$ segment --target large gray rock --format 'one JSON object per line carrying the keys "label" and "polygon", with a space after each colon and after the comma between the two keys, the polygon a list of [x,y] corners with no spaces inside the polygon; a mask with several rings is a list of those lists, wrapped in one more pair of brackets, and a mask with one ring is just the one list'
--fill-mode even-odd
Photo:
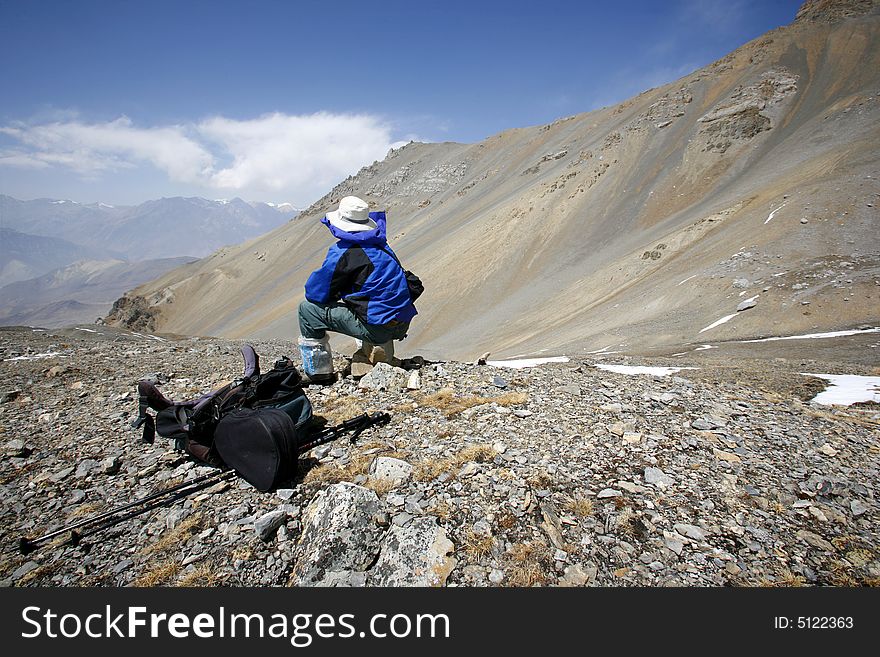
{"label": "large gray rock", "polygon": [[382,543],[380,555],[374,567],[368,572],[368,583],[372,586],[443,586],[457,562],[451,555],[454,549],[454,545],[442,527],[438,525],[434,517],[428,516],[414,519],[403,526],[392,526]]}
{"label": "large gray rock", "polygon": [[359,388],[377,391],[390,390],[397,390],[405,386],[408,380],[408,376],[406,370],[395,367],[387,363],[381,362],[375,365],[370,372],[362,377],[358,385]]}
{"label": "large gray rock", "polygon": [[319,492],[303,514],[303,530],[295,548],[291,584],[298,586],[330,586],[352,581],[348,571],[363,572],[374,561],[378,552],[382,530],[375,524],[374,517],[379,511],[379,500],[375,493],[363,487],[345,482],[330,486]]}

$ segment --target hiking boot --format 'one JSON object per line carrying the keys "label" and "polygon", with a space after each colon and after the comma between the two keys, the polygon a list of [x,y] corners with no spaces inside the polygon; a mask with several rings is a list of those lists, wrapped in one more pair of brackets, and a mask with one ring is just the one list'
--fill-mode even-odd
{"label": "hiking boot", "polygon": [[402,363],[403,362],[394,357],[394,343],[392,339],[390,341],[373,347],[370,356],[370,360],[374,365],[380,362],[386,363],[399,368]]}
{"label": "hiking boot", "polygon": [[314,385],[331,385],[335,383],[337,379],[336,373],[326,374],[307,375],[304,371],[301,375],[301,383],[303,386]]}
{"label": "hiking boot", "polygon": [[352,355],[351,368],[351,375],[355,378],[361,378],[370,372],[374,365],[371,361],[370,354],[373,348],[372,344],[364,342],[360,340],[355,340],[358,348]]}

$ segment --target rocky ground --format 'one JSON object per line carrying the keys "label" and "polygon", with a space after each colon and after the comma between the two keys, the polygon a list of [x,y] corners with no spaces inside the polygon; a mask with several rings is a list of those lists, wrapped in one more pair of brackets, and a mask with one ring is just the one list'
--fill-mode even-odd
{"label": "rocky ground", "polygon": [[[803,364],[780,361],[753,366],[744,358],[733,367],[711,368],[712,361],[656,363],[700,366],[668,377],[622,375],[600,370],[589,359],[520,370],[457,362],[428,363],[408,372],[382,365],[360,382],[347,377],[330,386],[307,389],[316,414],[332,424],[365,411],[388,410],[392,422],[364,433],[354,445],[342,438],[302,456],[298,480],[278,492],[260,493],[241,480],[227,481],[90,537],[78,545],[49,545],[28,555],[18,554],[17,542],[212,471],[180,455],[161,437],[152,445],[141,444],[129,424],[138,411],[134,384],[142,375],[157,374],[167,397],[186,399],[232,379],[241,371],[240,342],[199,338],[167,340],[106,327],[81,330],[0,329],[3,378],[0,390],[0,540],[4,545],[0,579],[5,586],[283,586],[287,585],[630,586],[876,585],[880,580],[877,501],[879,412],[876,403],[837,409],[808,402],[824,383],[799,375]],[[290,342],[254,342],[265,368],[292,349]]]}

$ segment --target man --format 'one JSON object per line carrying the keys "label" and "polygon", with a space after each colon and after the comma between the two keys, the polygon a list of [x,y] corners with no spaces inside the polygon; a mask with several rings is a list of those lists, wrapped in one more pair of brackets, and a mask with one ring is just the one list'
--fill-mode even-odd
{"label": "man", "polygon": [[[363,374],[375,362],[393,360],[395,341],[405,337],[411,321],[417,312],[410,295],[404,270],[386,242],[386,212],[369,212],[369,205],[359,197],[349,196],[342,199],[337,210],[329,212],[321,221],[338,241],[329,250],[322,266],[311,274],[305,285],[305,300],[300,304],[298,314],[302,338],[320,341],[325,351],[330,352],[327,330],[351,336],[362,343],[353,358],[353,375]],[[304,370],[309,373],[303,351]],[[357,363],[366,366],[357,370]]]}

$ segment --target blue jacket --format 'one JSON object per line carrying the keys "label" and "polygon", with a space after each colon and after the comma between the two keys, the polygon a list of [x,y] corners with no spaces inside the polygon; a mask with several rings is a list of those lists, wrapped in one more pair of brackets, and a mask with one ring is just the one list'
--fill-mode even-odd
{"label": "blue jacket", "polygon": [[331,225],[325,216],[321,221],[339,241],[330,248],[321,267],[310,275],[305,286],[305,296],[310,302],[326,304],[342,301],[366,324],[383,325],[393,321],[407,323],[418,313],[411,300],[403,268],[396,259],[386,241],[386,220],[384,212],[373,212],[369,215],[377,224],[376,229],[351,233],[343,231]]}

